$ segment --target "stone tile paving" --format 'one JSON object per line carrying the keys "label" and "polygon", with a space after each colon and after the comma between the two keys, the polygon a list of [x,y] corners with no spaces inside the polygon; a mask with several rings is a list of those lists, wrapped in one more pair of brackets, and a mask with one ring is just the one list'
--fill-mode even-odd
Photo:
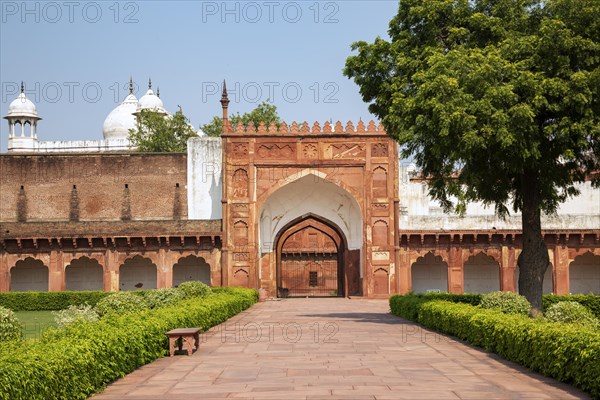
{"label": "stone tile paving", "polygon": [[585,393],[490,354],[420,327],[390,314],[387,300],[333,298],[329,299],[289,299],[260,303],[203,335],[199,350],[191,356],[179,355],[158,360],[109,385],[103,393],[96,395],[94,399],[207,399],[214,398],[263,399],[378,399],[574,399],[589,398]]}

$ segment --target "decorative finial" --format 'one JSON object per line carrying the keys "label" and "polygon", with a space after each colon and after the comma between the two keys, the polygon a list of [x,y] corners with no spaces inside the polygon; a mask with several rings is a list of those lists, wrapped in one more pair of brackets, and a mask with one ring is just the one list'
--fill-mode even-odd
{"label": "decorative finial", "polygon": [[24,83],[25,82],[21,81],[21,93],[24,93]]}
{"label": "decorative finial", "polygon": [[130,76],[129,87],[129,94],[132,95],[133,93],[133,85],[132,76]]}
{"label": "decorative finial", "polygon": [[220,101],[223,107],[225,108],[228,106],[229,102],[226,85],[226,81],[224,79],[223,84],[223,88],[222,97]]}
{"label": "decorative finial", "polygon": [[156,92],[157,97],[161,98],[160,97],[160,90],[158,86],[157,88],[157,94]]}
{"label": "decorative finial", "polygon": [[148,86],[149,90],[152,88],[152,82],[150,77],[149,80]]}

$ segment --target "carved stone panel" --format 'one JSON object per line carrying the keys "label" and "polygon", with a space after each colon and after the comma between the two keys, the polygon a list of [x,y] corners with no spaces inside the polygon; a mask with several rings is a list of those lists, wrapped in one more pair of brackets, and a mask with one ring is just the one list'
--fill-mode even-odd
{"label": "carved stone panel", "polygon": [[302,147],[302,156],[307,159],[313,159],[318,158],[318,148],[316,144],[310,143],[308,144],[304,144]]}
{"label": "carved stone panel", "polygon": [[243,198],[248,197],[248,184],[249,180],[247,170],[240,168],[235,171],[232,178],[233,188],[233,198]]}
{"label": "carved stone panel", "polygon": [[372,254],[372,260],[375,261],[389,261],[389,252],[387,251],[374,251]]}
{"label": "carved stone panel", "polygon": [[276,144],[263,144],[259,145],[256,154],[258,158],[267,160],[272,159],[284,159],[288,160],[291,159],[295,159],[296,148],[296,144],[287,143],[280,143]]}
{"label": "carved stone panel", "polygon": [[364,145],[355,143],[341,143],[337,144],[332,144],[326,147],[326,158],[333,159],[347,159],[364,158],[366,154],[365,147]]}
{"label": "carved stone panel", "polygon": [[371,148],[371,156],[374,157],[387,157],[388,155],[388,148],[386,144],[380,143],[376,143],[378,144],[373,144]]}
{"label": "carved stone panel", "polygon": [[373,203],[372,206],[372,215],[375,216],[388,216],[389,214],[389,203]]}
{"label": "carved stone panel", "polygon": [[247,158],[248,154],[248,145],[243,143],[232,143],[231,146],[231,152],[233,156],[233,158],[238,159],[243,159]]}

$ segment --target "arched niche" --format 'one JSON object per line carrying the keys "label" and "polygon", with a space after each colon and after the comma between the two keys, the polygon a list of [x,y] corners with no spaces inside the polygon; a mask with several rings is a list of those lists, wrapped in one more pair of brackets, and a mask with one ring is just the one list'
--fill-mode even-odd
{"label": "arched niche", "polygon": [[590,252],[587,252],[576,257],[569,265],[569,275],[570,293],[575,294],[587,294],[589,293],[600,294],[600,255],[596,255]]}
{"label": "arched niche", "polygon": [[188,281],[198,281],[210,286],[211,282],[210,277],[210,266],[204,258],[193,255],[178,259],[180,260],[173,266],[173,286],[176,287],[182,283]]}
{"label": "arched niche", "polygon": [[155,289],[157,286],[157,266],[148,258],[137,255],[131,258],[129,258],[120,266],[119,273],[119,290],[125,290]]}
{"label": "arched niche", "polygon": [[97,260],[83,256],[79,258],[72,260],[69,265],[65,268],[65,278],[66,290],[74,291],[91,290],[103,290],[103,268]]}
{"label": "arched niche", "polygon": [[464,264],[464,292],[469,293],[487,293],[501,290],[500,289],[500,272],[498,262],[492,257],[481,252],[476,255],[470,257]]}
{"label": "arched niche", "polygon": [[29,257],[16,262],[14,267],[10,269],[10,287],[11,291],[38,291],[43,292],[48,291],[49,283],[49,271],[47,266],[42,261]]}
{"label": "arched niche", "polygon": [[448,266],[446,262],[444,262],[441,256],[437,256],[430,252],[418,258],[411,266],[412,290],[415,293],[424,293],[432,291],[437,292],[444,292],[448,291]]}

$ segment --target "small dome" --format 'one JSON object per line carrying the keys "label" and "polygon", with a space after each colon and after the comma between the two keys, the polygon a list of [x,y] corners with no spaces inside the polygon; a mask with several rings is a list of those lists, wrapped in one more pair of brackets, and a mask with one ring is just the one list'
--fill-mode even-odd
{"label": "small dome", "polygon": [[136,117],[133,115],[136,111],[138,103],[137,99],[133,94],[129,94],[122,103],[109,113],[104,122],[103,127],[103,133],[104,139],[127,139],[129,136],[129,130],[135,128],[136,124]]}
{"label": "small dome", "polygon": [[28,117],[36,119],[41,119],[38,115],[35,104],[30,100],[26,96],[22,91],[19,96],[14,100],[10,104],[8,108],[8,112],[5,118],[12,117]]}
{"label": "small dome", "polygon": [[150,110],[154,110],[160,112],[164,112],[164,105],[161,99],[156,95],[154,93],[150,88],[143,97],[141,97],[138,103],[137,107],[138,111],[146,109]]}

